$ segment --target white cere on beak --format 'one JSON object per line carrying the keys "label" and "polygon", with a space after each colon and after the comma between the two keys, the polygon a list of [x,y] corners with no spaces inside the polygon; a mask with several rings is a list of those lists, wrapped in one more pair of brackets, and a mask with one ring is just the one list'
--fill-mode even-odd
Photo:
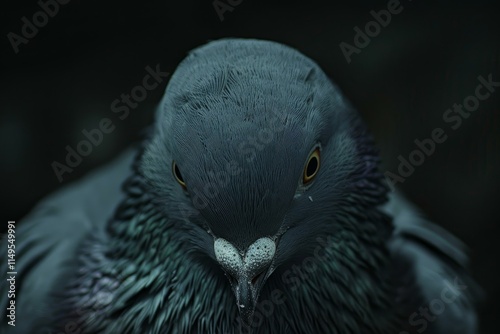
{"label": "white cere on beak", "polygon": [[251,278],[258,274],[270,265],[275,254],[276,250],[276,244],[272,239],[265,237],[257,240],[249,246],[243,258],[235,247],[225,239],[221,238],[216,239],[214,243],[214,252],[217,260],[228,273],[236,277],[243,277]]}
{"label": "white cere on beak", "polygon": [[243,269],[243,261],[241,256],[236,248],[229,242],[222,238],[217,238],[214,243],[214,252],[217,260],[225,270],[229,272],[231,275],[238,276]]}
{"label": "white cere on beak", "polygon": [[269,238],[260,238],[250,245],[246,253],[244,261],[246,271],[249,273],[249,277],[252,277],[264,268],[270,265],[273,258],[275,254],[276,248],[275,242]]}

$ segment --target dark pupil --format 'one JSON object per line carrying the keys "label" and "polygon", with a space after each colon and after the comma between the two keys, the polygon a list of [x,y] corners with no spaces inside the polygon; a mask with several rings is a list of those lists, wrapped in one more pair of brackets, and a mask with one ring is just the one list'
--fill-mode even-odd
{"label": "dark pupil", "polygon": [[185,182],[184,181],[179,170],[177,165],[175,165],[174,170],[177,177],[181,182]]}
{"label": "dark pupil", "polygon": [[314,158],[311,158],[308,164],[306,171],[306,176],[309,177],[313,175],[316,172],[318,164],[318,161],[316,157],[312,157]]}

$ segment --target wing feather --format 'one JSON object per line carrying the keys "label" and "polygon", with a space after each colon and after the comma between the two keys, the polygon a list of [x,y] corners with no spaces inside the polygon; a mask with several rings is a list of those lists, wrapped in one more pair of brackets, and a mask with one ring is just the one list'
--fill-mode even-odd
{"label": "wing feather", "polygon": [[[411,277],[412,281],[405,281],[400,291],[400,299],[413,302],[406,306],[407,328],[403,329],[414,332],[441,333],[469,334],[477,332],[477,318],[475,310],[475,304],[480,292],[477,286],[467,273],[468,259],[466,246],[457,238],[442,228],[430,222],[408,201],[399,193],[395,192],[390,194],[389,202],[383,207],[384,211],[393,217],[394,231],[389,244],[389,248],[396,264],[405,269],[398,272],[403,277]],[[423,313],[421,308],[426,308],[430,310],[430,316],[426,317]]]}
{"label": "wing feather", "polygon": [[[121,184],[130,175],[135,151],[130,148],[109,164],[88,174],[80,180],[66,186],[44,199],[21,221],[16,223],[16,237],[15,241],[16,251],[16,327],[9,326],[5,320],[1,322],[0,332],[25,333],[33,333],[40,330],[38,326],[46,318],[50,310],[47,301],[57,287],[53,284],[72,268],[70,264],[75,263],[77,248],[88,233],[103,233],[105,225],[122,199]],[[7,297],[8,289],[7,284],[1,284],[0,289],[0,306],[3,311],[2,318],[6,319],[6,309],[9,302]],[[1,262],[0,271],[4,273],[8,271],[6,261]],[[7,249],[6,238],[0,242],[2,249]]]}

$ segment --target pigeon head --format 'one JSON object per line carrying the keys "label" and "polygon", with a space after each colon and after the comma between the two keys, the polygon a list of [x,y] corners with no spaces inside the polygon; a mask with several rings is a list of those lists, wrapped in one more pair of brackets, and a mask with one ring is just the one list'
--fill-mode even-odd
{"label": "pigeon head", "polygon": [[179,229],[195,251],[210,258],[227,275],[243,320],[249,323],[263,287],[273,278],[273,272],[313,253],[317,238],[348,226],[351,222],[339,218],[346,203],[357,200],[362,215],[362,206],[369,204],[371,197],[359,189],[370,189],[370,173],[374,173],[377,161],[356,116],[335,86],[313,61],[293,49],[276,43],[264,41],[231,39],[213,42],[192,51],[179,66],[168,84],[165,95],[158,109],[156,127],[142,158],[141,167],[142,173],[157,193],[158,204],[169,219],[176,220]]}

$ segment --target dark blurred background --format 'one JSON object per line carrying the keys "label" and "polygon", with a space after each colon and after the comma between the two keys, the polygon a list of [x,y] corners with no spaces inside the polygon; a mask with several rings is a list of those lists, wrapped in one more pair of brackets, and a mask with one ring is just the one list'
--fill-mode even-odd
{"label": "dark blurred background", "polygon": [[[414,140],[428,138],[436,127],[444,128],[448,137],[400,187],[430,218],[461,238],[471,249],[473,275],[486,291],[487,300],[480,309],[482,333],[496,333],[495,321],[499,314],[498,300],[500,296],[498,281],[500,262],[497,257],[500,247],[498,222],[500,151],[500,87],[472,113],[456,131],[441,119],[445,111],[474,93],[480,75],[500,81],[500,13],[494,1],[447,1],[401,0],[402,10],[358,53],[353,53],[349,65],[338,45],[343,42],[353,45],[356,25],[362,30],[373,18],[369,11],[387,9],[388,1],[323,2],[257,1],[244,0],[224,13],[222,22],[214,7],[213,1],[150,1],[145,3],[116,1],[74,0],[59,6],[58,14],[48,18],[46,24],[15,53],[8,36],[10,32],[22,36],[23,16],[33,23],[33,15],[42,9],[36,0],[4,3],[2,7],[2,55],[0,81],[0,129],[2,220],[19,220],[45,195],[81,177],[92,169],[109,161],[130,144],[139,139],[141,130],[152,122],[155,106],[160,100],[167,81],[148,93],[147,97],[122,121],[111,109],[111,102],[141,83],[148,65],[172,73],[189,50],[210,40],[226,37],[250,37],[274,40],[293,46],[318,62],[337,83],[361,113],[372,131],[381,150],[385,170],[397,172],[399,154],[407,158],[415,147]],[[82,130],[97,129],[102,118],[109,118],[116,127],[71,173],[65,173],[60,184],[51,166],[53,161],[64,163],[67,145],[75,148],[84,137]]]}

